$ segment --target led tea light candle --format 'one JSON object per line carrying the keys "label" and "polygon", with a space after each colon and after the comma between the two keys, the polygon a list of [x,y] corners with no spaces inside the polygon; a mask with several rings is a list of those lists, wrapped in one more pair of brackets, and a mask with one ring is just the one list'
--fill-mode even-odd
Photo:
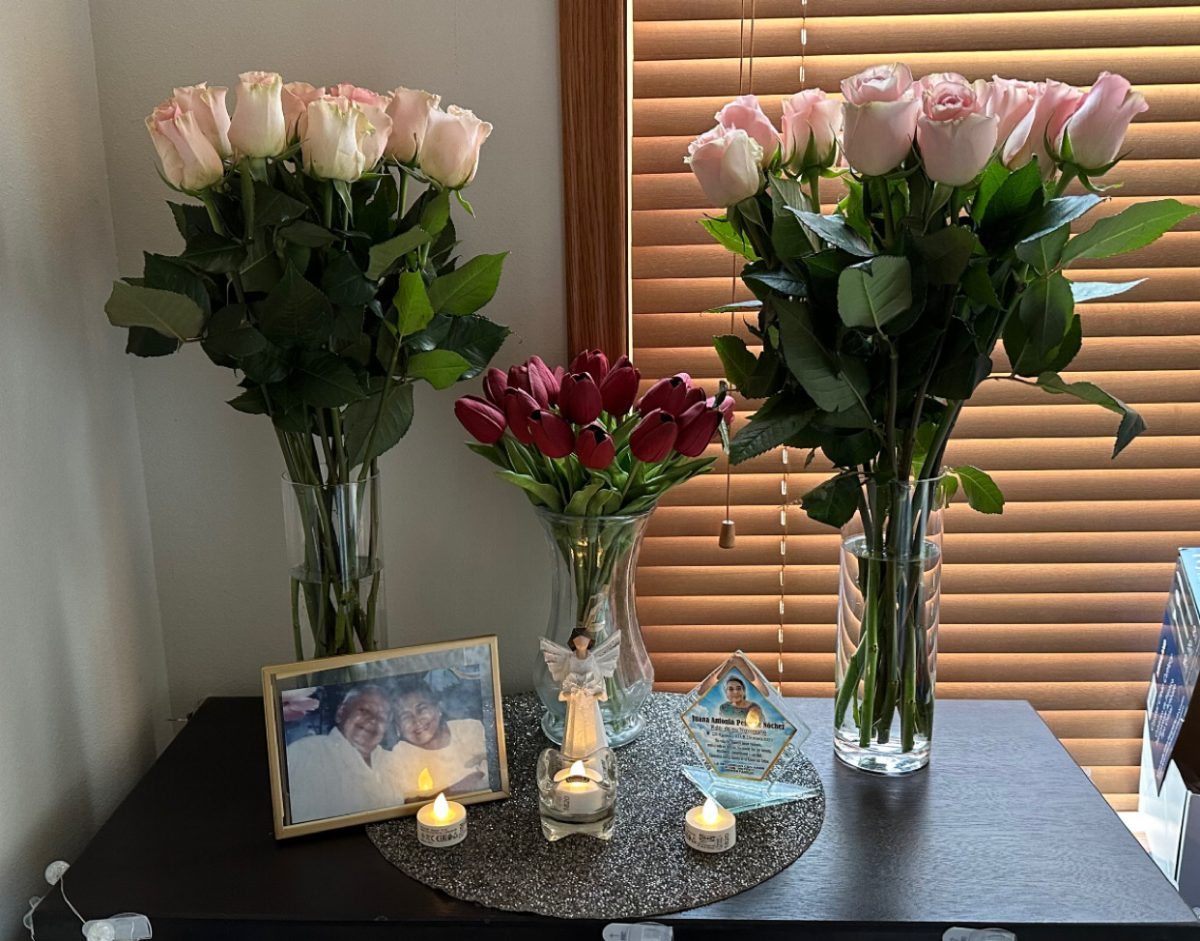
{"label": "led tea light candle", "polygon": [[719,805],[709,796],[703,806],[693,807],[687,811],[685,822],[685,842],[692,848],[701,852],[710,853],[723,852],[733,847],[736,841],[736,818],[732,813]]}
{"label": "led tea light candle", "polygon": [[553,775],[554,785],[551,798],[554,809],[563,813],[585,815],[597,813],[604,808],[606,796],[599,783],[602,779],[600,773],[585,766],[582,760],[577,760],[569,767],[560,770]]}
{"label": "led tea light candle", "polygon": [[417,814],[417,834],[419,842],[425,846],[439,848],[453,846],[463,841],[467,832],[466,809],[461,803],[447,800],[444,793],[439,793],[433,803],[421,807]]}

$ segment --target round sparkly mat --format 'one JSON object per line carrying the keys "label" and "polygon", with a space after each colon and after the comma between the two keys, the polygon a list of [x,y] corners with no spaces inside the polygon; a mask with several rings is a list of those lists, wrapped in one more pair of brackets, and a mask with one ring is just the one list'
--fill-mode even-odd
{"label": "round sparkly mat", "polygon": [[535,777],[537,756],[548,744],[540,729],[541,705],[534,693],[505,697],[504,708],[511,796],[508,800],[468,806],[468,838],[460,845],[446,849],[429,849],[418,844],[412,816],[367,826],[368,836],[387,860],[409,876],[454,897],[498,909],[572,918],[632,919],[672,913],[719,901],[758,885],[794,862],[815,840],[824,819],[824,794],[817,771],[805,757],[796,761],[780,775],[783,780],[818,788],[818,797],[743,813],[737,819],[737,846],[722,854],[703,854],[689,849],[682,838],[685,810],[701,802],[698,792],[680,771],[682,765],[699,763],[688,745],[679,715],[685,696],[661,693],[652,695],[645,707],[647,726],[637,741],[618,750],[618,795],[615,833],[609,843],[577,834],[551,844],[541,834]]}

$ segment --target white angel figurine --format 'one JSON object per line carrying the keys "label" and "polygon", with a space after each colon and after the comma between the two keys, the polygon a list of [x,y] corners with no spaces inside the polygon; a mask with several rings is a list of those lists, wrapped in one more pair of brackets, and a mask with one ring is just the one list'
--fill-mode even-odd
{"label": "white angel figurine", "polygon": [[543,637],[539,644],[552,677],[560,686],[559,699],[567,703],[566,720],[563,743],[563,754],[570,758],[583,758],[608,745],[599,702],[607,699],[605,680],[613,675],[618,664],[621,634],[615,633],[593,650],[594,637],[585,629],[575,629],[568,640],[570,650]]}

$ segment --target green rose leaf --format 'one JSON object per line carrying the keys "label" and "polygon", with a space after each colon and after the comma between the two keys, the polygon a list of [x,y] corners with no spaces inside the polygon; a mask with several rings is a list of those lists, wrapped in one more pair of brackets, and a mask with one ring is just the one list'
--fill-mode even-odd
{"label": "green rose leaf", "polygon": [[1042,208],[1032,219],[1029,226],[1031,231],[1020,240],[1019,245],[1026,245],[1037,241],[1069,224],[1089,211],[1103,201],[1100,197],[1091,193],[1056,198],[1045,204]]}
{"label": "green rose leaf", "polygon": [[748,239],[736,231],[727,219],[704,218],[699,220],[699,224],[718,242],[727,249],[751,261],[757,261],[758,257]]}
{"label": "green rose leaf", "polygon": [[823,215],[818,213],[808,212],[789,206],[789,210],[798,218],[805,227],[833,246],[860,257],[870,257],[873,253],[865,240],[852,229],[841,215]]}
{"label": "green rose leaf", "polygon": [[416,226],[401,234],[384,242],[372,246],[369,252],[369,264],[366,276],[370,281],[375,281],[382,277],[396,262],[413,250],[429,242],[432,237],[429,232],[420,227]]}
{"label": "green rose leaf", "polygon": [[256,181],[253,185],[254,203],[254,222],[256,226],[277,226],[294,219],[299,219],[307,212],[308,206],[304,203],[292,198],[279,190]]}
{"label": "green rose leaf", "polygon": [[375,296],[376,286],[375,282],[366,278],[349,252],[341,251],[328,260],[323,274],[321,286],[323,292],[333,305],[345,307],[360,307],[369,303]]}
{"label": "green rose leaf", "polygon": [[1062,252],[1066,245],[1070,234],[1069,225],[1065,225],[1034,240],[1019,242],[1015,249],[1017,257],[1029,264],[1040,274],[1046,274],[1058,267],[1061,259]]}
{"label": "green rose leaf", "polygon": [[930,284],[947,285],[958,284],[978,243],[978,239],[972,231],[964,226],[950,225],[931,234],[917,237],[914,241],[914,246],[924,262],[925,275]]}
{"label": "green rose leaf", "polygon": [[239,269],[245,258],[246,253],[241,245],[215,233],[199,233],[189,240],[186,249],[180,257],[195,267],[211,273],[229,273]]}
{"label": "green rose leaf", "polygon": [[437,349],[414,354],[408,361],[408,375],[415,379],[423,379],[436,389],[445,389],[457,382],[471,367],[470,363],[461,355],[452,351]]}
{"label": "green rose leaf", "polygon": [[722,364],[725,375],[736,388],[742,389],[747,385],[757,363],[756,357],[748,350],[744,341],[739,337],[732,335],[715,336],[713,342]]}
{"label": "green rose leaf", "polygon": [[276,232],[277,237],[293,244],[311,248],[322,247],[336,241],[337,237],[333,232],[317,224],[303,220],[298,220],[279,228]]}
{"label": "green rose leaf", "polygon": [[857,475],[846,473],[832,477],[808,492],[801,499],[801,506],[811,519],[838,528],[842,527],[852,519],[858,508],[860,492]]}
{"label": "green rose leaf", "polygon": [[[384,401],[381,387],[369,396],[347,406],[344,413],[344,424],[346,443],[352,466],[368,463],[389,450],[402,439],[412,425],[414,411],[413,384],[406,382],[392,385]],[[371,431],[378,416],[378,424],[372,440]],[[381,401],[384,408],[380,412]]]}
{"label": "green rose leaf", "polygon": [[301,354],[295,373],[299,382],[297,392],[305,403],[316,408],[339,408],[363,397],[364,391],[353,369],[337,356],[327,352],[318,351]]}
{"label": "green rose leaf", "polygon": [[163,335],[156,330],[145,327],[133,326],[128,328],[125,353],[147,358],[169,355],[177,351],[180,345],[180,341]]}
{"label": "green rose leaf", "polygon": [[1033,281],[1021,295],[1015,314],[1009,318],[1004,333],[1004,346],[1013,371],[1019,375],[1034,376],[1046,370],[1052,357],[1067,337],[1073,311],[1073,300],[1069,283],[1058,273]]}
{"label": "green rose leaf", "polygon": [[397,312],[397,334],[401,337],[417,333],[426,328],[434,316],[434,312],[423,277],[419,271],[405,271],[400,275],[398,289],[393,301],[393,306]]}
{"label": "green rose leaf", "polygon": [[978,512],[989,514],[999,514],[1003,512],[1004,498],[997,485],[987,473],[976,467],[969,465],[963,465],[949,469],[949,472],[959,479],[970,507]]}
{"label": "green rose leaf", "polygon": [[1083,381],[1068,383],[1055,373],[1047,372],[1037,376],[1038,385],[1044,390],[1053,394],[1067,394],[1086,402],[1098,405],[1121,416],[1121,420],[1117,433],[1113,453],[1114,458],[1137,436],[1147,429],[1141,415],[1123,402],[1092,383]]}
{"label": "green rose leaf", "polygon": [[203,329],[205,321],[204,311],[191,298],[173,291],[131,285],[116,281],[104,309],[112,325],[123,327],[145,327],[180,342],[197,338]]}
{"label": "green rose leaf", "polygon": [[281,278],[264,300],[255,305],[261,332],[269,339],[284,344],[292,344],[319,341],[329,334],[332,324],[332,312],[328,299],[298,272],[294,266],[289,265]]}
{"label": "green rose leaf", "polygon": [[1099,259],[1135,250],[1151,243],[1183,219],[1200,212],[1200,208],[1189,206],[1171,198],[1137,203],[1117,215],[1097,221],[1089,230],[1078,235],[1069,242],[1063,252],[1063,263],[1068,264],[1079,258]]}
{"label": "green rose leaf", "polygon": [[436,312],[454,315],[463,315],[475,313],[492,299],[497,289],[504,261],[508,252],[489,255],[481,255],[471,259],[459,268],[434,280],[429,289],[429,298]]}
{"label": "green rose leaf", "polygon": [[771,450],[786,442],[806,427],[811,420],[813,412],[798,405],[777,399],[772,399],[767,402],[734,437],[731,444],[729,456],[731,463],[738,464]]}
{"label": "green rose leaf", "polygon": [[837,412],[853,408],[860,403],[862,395],[858,384],[852,381],[855,377],[838,369],[838,361],[822,344],[814,330],[808,305],[804,302],[773,299],[771,305],[778,318],[781,351],[786,365],[818,407],[827,412]]}
{"label": "green rose leaf", "polygon": [[911,271],[908,260],[902,257],[882,255],[844,269],[839,277],[837,298],[839,315],[847,327],[873,328],[881,332],[884,325],[909,309],[912,303],[911,282]]}

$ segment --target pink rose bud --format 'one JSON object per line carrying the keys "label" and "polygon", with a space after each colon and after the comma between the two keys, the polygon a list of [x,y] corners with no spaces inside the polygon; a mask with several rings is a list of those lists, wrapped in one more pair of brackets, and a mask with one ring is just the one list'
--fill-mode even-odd
{"label": "pink rose bud", "polygon": [[707,447],[723,418],[722,411],[709,407],[706,402],[701,402],[692,407],[680,417],[678,434],[674,447],[679,454],[688,457],[698,457]]}
{"label": "pink rose bud", "polygon": [[280,74],[272,72],[253,71],[241,73],[236,106],[229,129],[229,140],[238,155],[252,157],[271,157],[280,155],[287,147],[287,128],[282,99],[283,82]]}
{"label": "pink rose bud", "polygon": [[998,143],[1002,146],[1018,123],[1025,117],[1033,106],[1038,93],[1036,84],[1028,81],[1010,79],[994,76],[988,83],[978,79],[974,84],[977,95],[983,103],[986,113],[997,117],[999,121],[997,136]]}
{"label": "pink rose bud", "polygon": [[508,375],[508,387],[521,389],[529,393],[536,401],[539,407],[544,408],[550,406],[550,388],[547,383],[544,375],[535,369],[531,369],[528,363],[510,367]]}
{"label": "pink rose bud", "polygon": [[303,136],[305,122],[304,118],[309,104],[324,96],[323,89],[304,82],[290,82],[284,84],[281,97],[284,114],[287,140],[291,143]]}
{"label": "pink rose bud", "polygon": [[484,393],[488,400],[503,409],[504,394],[508,387],[508,382],[506,374],[496,367],[488,367],[483,382]]}
{"label": "pink rose bud", "polygon": [[911,74],[905,65],[894,64],[872,67],[842,81],[843,103],[843,154],[851,166],[865,175],[881,176],[897,168],[910,151],[921,106],[912,86]]}
{"label": "pink rose bud", "polygon": [[302,127],[301,152],[305,171],[318,178],[354,182],[378,160],[378,133],[363,107],[347,98],[338,96],[324,96],[310,103],[300,123]]}
{"label": "pink rose bud", "polygon": [[426,134],[430,114],[440,103],[440,97],[421,90],[415,90],[399,87],[392,91],[387,112],[392,121],[392,129],[385,153],[388,157],[401,163],[410,164],[417,159]]}
{"label": "pink rose bud", "polygon": [[782,133],[783,143],[783,160],[788,169],[797,174],[810,170],[829,167],[835,162],[837,154],[837,141],[842,129],[842,111],[840,103],[831,99],[820,89],[806,89],[783,101]]}
{"label": "pink rose bud", "polygon": [[557,404],[561,379],[539,356],[535,355],[530,357],[526,364],[529,370],[532,384],[535,374],[539,377],[541,384],[545,388],[549,405]]}
{"label": "pink rose bud", "polygon": [[661,461],[669,455],[675,443],[679,429],[674,417],[661,409],[654,409],[645,415],[630,436],[629,443],[631,451],[638,460],[649,463]]}
{"label": "pink rose bud", "polygon": [[715,397],[709,397],[707,400],[707,406],[717,408],[722,414],[727,425],[731,425],[733,420],[735,408],[735,402],[731,395],[726,394],[718,404]]}
{"label": "pink rose bud", "polygon": [[[1018,169],[1036,158],[1044,180],[1054,174],[1056,162],[1055,158],[1061,145],[1066,123],[1078,108],[1083,96],[1081,90],[1060,82],[1051,80],[1037,84],[1037,93],[1032,107],[1017,125],[1004,143],[1001,158],[1005,166],[1011,170]],[[1045,149],[1048,140],[1053,151]]]}
{"label": "pink rose bud", "polygon": [[341,83],[329,89],[329,95],[347,99],[357,105],[367,117],[370,124],[371,130],[361,144],[366,169],[374,167],[382,158],[389,141],[392,128],[392,120],[386,111],[391,99],[372,90],[347,83]]}
{"label": "pink rose bud", "polygon": [[762,147],[742,129],[729,130],[719,125],[690,142],[684,162],[689,165],[710,202],[715,206],[725,208],[757,194],[764,184],[764,177],[760,167]]}
{"label": "pink rose bud", "polygon": [[533,443],[545,456],[552,458],[561,458],[573,453],[575,445],[575,435],[569,423],[559,415],[546,409],[536,409],[529,415],[528,424]]}
{"label": "pink rose bud", "polygon": [[755,95],[741,95],[725,105],[715,116],[718,125],[728,130],[741,129],[758,144],[762,151],[759,161],[761,166],[765,168],[772,163],[780,147],[780,136],[767,116],[763,111]]}
{"label": "pink rose bud", "polygon": [[455,402],[454,411],[457,418],[467,431],[479,441],[485,444],[494,444],[502,438],[506,427],[506,418],[504,412],[492,403],[475,396],[464,396]]}
{"label": "pink rose bud", "polygon": [[1129,125],[1136,115],[1147,110],[1149,106],[1141,94],[1132,90],[1129,82],[1123,77],[1106,71],[1101,73],[1093,86],[1083,97],[1078,108],[1071,116],[1066,125],[1066,133],[1070,146],[1071,162],[1087,171],[1104,169],[1117,158]]}
{"label": "pink rose bud", "polygon": [[604,410],[613,417],[620,418],[628,413],[637,395],[640,373],[627,357],[622,356],[612,367],[600,384],[600,389]]}
{"label": "pink rose bud", "polygon": [[558,398],[558,407],[566,419],[577,424],[584,425],[594,421],[601,413],[603,406],[600,390],[593,378],[587,373],[571,373],[564,379]]}
{"label": "pink rose bud", "polygon": [[209,87],[205,82],[197,85],[177,88],[173,89],[173,98],[182,112],[194,114],[199,128],[223,159],[232,156],[232,148],[228,136],[230,120],[226,104],[227,87]]}
{"label": "pink rose bud", "polygon": [[615,443],[610,434],[600,425],[590,424],[579,432],[575,445],[575,453],[584,467],[595,470],[603,470],[610,466],[615,457]]}
{"label": "pink rose bud", "polygon": [[603,381],[609,370],[609,364],[607,356],[599,348],[578,353],[569,365],[568,372],[573,373],[588,372],[598,385]]}
{"label": "pink rose bud", "polygon": [[660,380],[650,387],[637,404],[638,411],[645,415],[656,409],[660,409],[673,416],[678,416],[685,408],[691,379],[685,372]]}
{"label": "pink rose bud", "polygon": [[917,121],[916,138],[926,173],[931,180],[953,186],[962,186],[974,180],[987,164],[996,148],[999,119],[986,113],[972,86],[956,80],[944,80],[926,88],[922,101],[922,112]]}
{"label": "pink rose bud", "polygon": [[476,174],[481,148],[493,129],[492,124],[480,120],[470,111],[451,105],[445,112],[435,108],[430,111],[424,139],[420,148],[420,165],[425,175],[446,189],[459,189],[470,183]]}
{"label": "pink rose bud", "polygon": [[510,385],[504,394],[504,410],[508,425],[513,434],[521,443],[529,444],[533,441],[529,426],[529,418],[532,413],[539,408],[539,404],[529,393],[524,390]]}
{"label": "pink rose bud", "polygon": [[163,175],[174,187],[190,192],[197,192],[211,186],[222,179],[225,171],[221,156],[211,140],[206,136],[196,112],[184,111],[173,97],[161,103],[144,121],[161,162]]}

